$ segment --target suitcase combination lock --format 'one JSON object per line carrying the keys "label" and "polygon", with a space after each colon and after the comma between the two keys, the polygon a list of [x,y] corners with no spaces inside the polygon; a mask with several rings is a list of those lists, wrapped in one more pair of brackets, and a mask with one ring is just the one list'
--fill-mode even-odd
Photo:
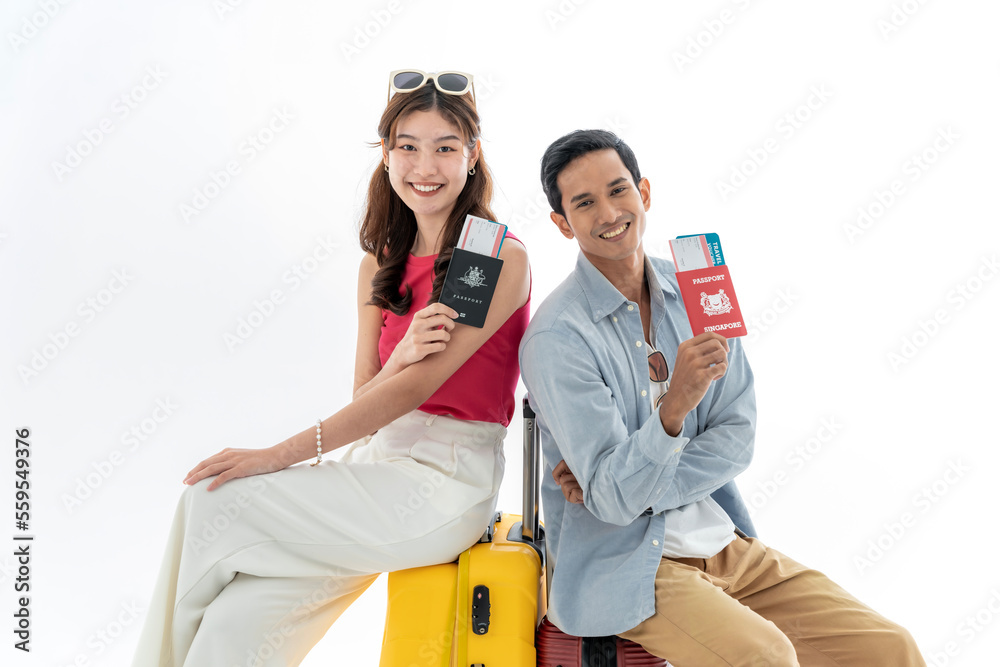
{"label": "suitcase combination lock", "polygon": [[473,632],[478,635],[483,635],[487,633],[489,628],[490,609],[489,590],[488,586],[478,585],[473,590],[472,615],[472,620]]}

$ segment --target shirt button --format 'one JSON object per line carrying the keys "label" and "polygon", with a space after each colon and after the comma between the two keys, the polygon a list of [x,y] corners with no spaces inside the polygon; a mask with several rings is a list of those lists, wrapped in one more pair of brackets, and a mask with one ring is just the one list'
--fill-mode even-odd
{"label": "shirt button", "polygon": [[659,541],[657,540],[653,540],[652,542],[653,546],[659,546]]}
{"label": "shirt button", "polygon": [[641,347],[642,346],[642,342],[640,341],[636,341],[636,345],[637,347]]}
{"label": "shirt button", "polygon": [[618,321],[616,316],[613,317],[613,322],[617,322]]}
{"label": "shirt button", "polygon": [[681,451],[681,448],[678,448],[674,450],[674,453],[677,453]]}
{"label": "shirt button", "polygon": [[628,311],[632,311],[634,310],[634,306],[630,305],[627,308]]}
{"label": "shirt button", "polygon": [[647,392],[646,390],[642,390],[641,393],[641,394],[644,398],[647,394]]}

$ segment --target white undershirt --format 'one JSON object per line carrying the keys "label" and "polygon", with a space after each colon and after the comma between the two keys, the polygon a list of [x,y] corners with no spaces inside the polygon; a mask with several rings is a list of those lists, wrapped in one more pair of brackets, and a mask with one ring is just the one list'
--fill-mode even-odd
{"label": "white undershirt", "polygon": [[[708,558],[717,554],[736,537],[735,525],[723,509],[715,500],[709,496],[701,500],[664,512],[666,523],[663,544],[663,555],[672,558]],[[650,380],[649,395],[653,412],[653,418],[657,418],[656,400],[666,389],[670,382],[658,383]],[[646,341],[647,355],[655,349]]]}

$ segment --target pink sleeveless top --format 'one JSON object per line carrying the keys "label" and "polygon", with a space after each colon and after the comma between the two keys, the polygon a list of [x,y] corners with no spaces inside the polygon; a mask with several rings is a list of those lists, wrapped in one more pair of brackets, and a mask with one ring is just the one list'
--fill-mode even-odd
{"label": "pink sleeveless top", "polygon": [[[508,319],[419,409],[432,414],[449,415],[460,419],[499,423],[508,427],[514,413],[514,394],[519,376],[518,347],[529,321],[530,289],[528,301],[511,315]],[[379,340],[379,354],[383,367],[396,345],[403,338],[415,313],[425,307],[433,287],[433,265],[438,255],[417,257],[408,255],[399,293],[405,293],[405,283],[412,289],[412,299],[409,311],[405,316],[398,316],[386,310],[382,310],[383,322]],[[518,239],[508,232],[504,238]]]}

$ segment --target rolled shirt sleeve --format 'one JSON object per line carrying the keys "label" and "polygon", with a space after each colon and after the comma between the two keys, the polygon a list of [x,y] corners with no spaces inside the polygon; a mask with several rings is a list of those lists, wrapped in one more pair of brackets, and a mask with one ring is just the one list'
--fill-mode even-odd
{"label": "rolled shirt sleeve", "polygon": [[692,436],[685,446],[671,488],[665,489],[651,506],[654,512],[677,508],[702,499],[720,488],[747,468],[753,458],[756,409],[752,372],[739,339],[729,339],[730,350],[726,374],[714,383],[711,392],[686,419],[684,432],[693,431],[698,434]]}

